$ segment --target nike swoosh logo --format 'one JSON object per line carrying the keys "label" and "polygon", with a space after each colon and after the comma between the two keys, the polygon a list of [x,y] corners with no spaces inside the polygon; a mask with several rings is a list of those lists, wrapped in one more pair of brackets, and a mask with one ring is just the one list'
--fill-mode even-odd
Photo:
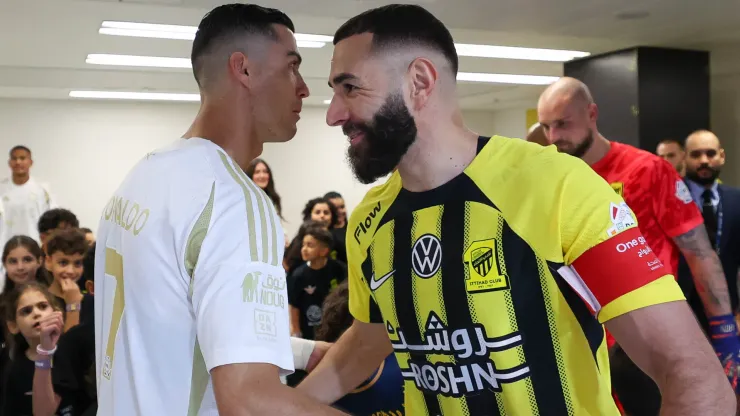
{"label": "nike swoosh logo", "polygon": [[392,270],[392,271],[384,275],[378,279],[376,281],[374,273],[370,281],[370,287],[372,291],[376,291],[383,283],[391,277],[392,277],[396,270]]}

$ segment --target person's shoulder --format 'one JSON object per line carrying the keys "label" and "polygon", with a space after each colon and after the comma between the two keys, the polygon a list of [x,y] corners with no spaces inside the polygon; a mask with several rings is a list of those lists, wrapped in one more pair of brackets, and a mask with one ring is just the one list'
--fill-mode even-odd
{"label": "person's shoulder", "polygon": [[543,146],[520,139],[497,136],[492,136],[479,152],[477,156],[466,170],[467,175],[482,189],[487,193],[494,187],[501,191],[511,188],[519,191],[524,184],[530,186],[547,187],[557,182],[562,181],[565,176],[575,174],[595,175],[585,162],[579,159],[563,153],[558,152],[555,146]]}
{"label": "person's shoulder", "polygon": [[391,205],[398,195],[402,187],[401,177],[398,171],[394,171],[388,179],[383,184],[372,187],[365,195],[362,200],[355,208],[352,212],[347,223],[347,229],[354,234],[347,241],[353,241],[360,243],[362,235],[370,234],[374,234],[374,230],[379,224],[382,217]]}
{"label": "person's shoulder", "polygon": [[297,279],[305,275],[310,269],[310,268],[306,262],[303,262],[303,263],[296,267],[290,275],[293,279]]}

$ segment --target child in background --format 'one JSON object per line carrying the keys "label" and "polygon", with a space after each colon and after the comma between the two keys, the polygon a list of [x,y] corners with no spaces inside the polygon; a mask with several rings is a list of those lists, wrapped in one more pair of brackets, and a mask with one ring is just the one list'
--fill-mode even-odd
{"label": "child in background", "polygon": [[346,279],[347,271],[344,265],[329,258],[330,248],[332,244],[332,237],[329,231],[321,226],[315,226],[307,229],[303,238],[303,243],[301,251],[302,258],[306,263],[296,269],[289,279],[288,299],[290,306],[290,320],[292,336],[307,339],[314,339],[314,330],[321,324],[322,312],[322,305],[326,297],[333,288]]}
{"label": "child in background", "polygon": [[83,233],[79,229],[73,228],[55,230],[48,238],[46,245],[45,267],[51,273],[53,280],[49,289],[65,312],[65,332],[82,322],[93,319],[93,299],[91,295],[83,295],[77,282],[81,278],[83,271],[83,260],[88,251],[88,244]]}
{"label": "child in background", "polygon": [[[336,402],[334,406],[350,414],[358,416],[404,416],[403,402],[404,398],[403,385],[403,378],[395,356],[392,352],[380,365],[374,374],[353,391]],[[316,339],[328,342],[335,342],[352,324],[354,319],[349,311],[349,291],[348,284],[346,280],[330,293],[324,301],[322,323],[316,330]]]}
{"label": "child in background", "polygon": [[35,240],[27,236],[14,236],[6,243],[2,253],[2,263],[6,273],[6,281],[3,293],[10,292],[16,285],[30,282],[34,280],[46,286],[50,285],[50,279],[48,275],[41,266],[43,255],[41,248]]}
{"label": "child in background", "polygon": [[44,246],[50,235],[53,231],[58,229],[75,228],[79,228],[79,222],[75,214],[66,209],[60,208],[55,208],[47,211],[42,214],[38,222],[38,229],[42,247]]}
{"label": "child in background", "polygon": [[2,414],[18,416],[32,415],[50,415],[71,416],[75,414],[74,404],[77,388],[71,376],[68,362],[64,356],[56,353],[56,344],[63,331],[63,321],[62,314],[53,297],[44,286],[34,282],[17,286],[9,293],[4,306],[7,326],[13,337],[9,340],[10,348],[10,360],[2,372],[4,380]]}
{"label": "child in background", "polygon": [[86,240],[88,241],[88,245],[91,246],[95,243],[96,240],[93,231],[89,228],[80,228],[80,229],[85,235]]}

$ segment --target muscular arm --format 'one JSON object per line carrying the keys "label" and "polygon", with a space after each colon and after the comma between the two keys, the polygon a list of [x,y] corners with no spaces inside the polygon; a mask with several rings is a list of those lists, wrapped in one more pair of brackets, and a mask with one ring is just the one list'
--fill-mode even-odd
{"label": "muscular arm", "polygon": [[297,388],[323,403],[333,403],[356,387],[370,376],[377,369],[380,364],[393,350],[383,324],[375,324],[365,323],[355,320],[353,324],[329,350],[324,358],[308,377]]}
{"label": "muscular arm", "polygon": [[625,314],[606,322],[606,326],[630,358],[657,383],[662,395],[661,415],[679,416],[700,415],[735,415],[736,404],[733,392],[712,349],[700,329],[688,305],[683,300],[641,308]]}
{"label": "muscular arm", "polygon": [[270,364],[252,363],[248,364],[233,364],[216,367],[211,372],[215,396],[220,416],[273,415],[277,416],[310,415],[319,415],[336,416],[345,414],[335,409],[315,402],[302,393],[281,384],[278,377],[278,368]]}
{"label": "muscular arm", "polygon": [[712,317],[732,314],[729,292],[722,265],[710,242],[704,225],[699,225],[693,229],[673,239],[689,265],[697,291],[703,303],[708,317]]}

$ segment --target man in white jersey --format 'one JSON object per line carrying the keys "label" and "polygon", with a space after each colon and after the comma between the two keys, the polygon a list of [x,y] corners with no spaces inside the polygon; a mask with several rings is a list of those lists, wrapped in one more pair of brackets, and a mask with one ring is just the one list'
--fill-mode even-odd
{"label": "man in white jersey", "polygon": [[47,186],[36,181],[30,176],[30,170],[33,164],[31,149],[20,145],[12,148],[9,154],[9,165],[12,175],[0,181],[0,195],[2,199],[3,216],[2,245],[8,239],[15,235],[27,235],[40,242],[37,226],[38,221],[42,214],[48,210],[57,207],[52,197]]}
{"label": "man in white jersey", "polygon": [[95,284],[96,354],[99,414],[108,416],[165,415],[338,415],[343,413],[309,399],[297,391],[281,384],[278,376],[293,372],[285,273],[281,265],[284,240],[279,218],[268,197],[243,172],[250,162],[262,152],[263,142],[284,142],[294,137],[303,99],[309,92],[298,70],[301,60],[295,41],[293,22],[280,11],[252,5],[234,4],[217,7],[204,17],[195,36],[191,57],[202,100],[200,112],[184,138],[147,155],[133,168],[108,203],[101,218],[96,255]]}

